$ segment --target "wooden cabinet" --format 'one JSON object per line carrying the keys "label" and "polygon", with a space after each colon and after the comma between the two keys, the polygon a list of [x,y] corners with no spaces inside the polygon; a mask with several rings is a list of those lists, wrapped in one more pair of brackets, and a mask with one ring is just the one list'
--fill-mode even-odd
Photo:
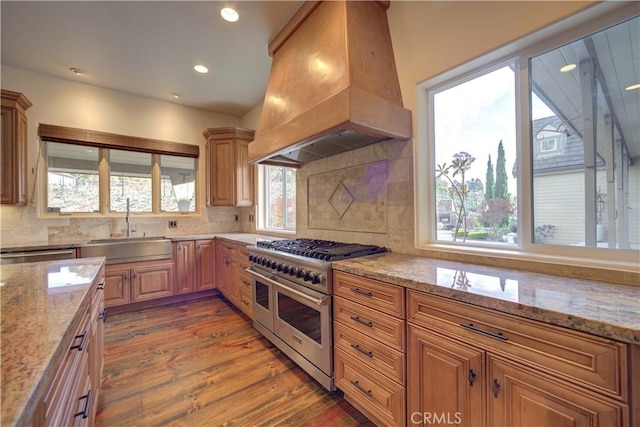
{"label": "wooden cabinet", "polygon": [[195,290],[196,260],[195,241],[182,241],[173,243],[173,254],[176,271],[176,284],[175,288],[177,294],[193,292]]}
{"label": "wooden cabinet", "polygon": [[216,265],[218,275],[217,278],[217,287],[230,302],[248,316],[253,319],[253,283],[251,277],[244,271],[250,264],[248,260],[248,252],[245,245],[232,242],[221,239],[217,240],[216,251],[217,260]]}
{"label": "wooden cabinet", "polygon": [[216,252],[215,239],[207,239],[205,240],[195,240],[196,260],[196,264],[195,271],[196,275],[195,290],[215,289],[215,274]]}
{"label": "wooden cabinet", "polygon": [[23,94],[6,90],[1,90],[1,127],[0,158],[1,165],[0,174],[0,203],[25,205],[27,201],[27,147],[28,143],[27,134],[27,120],[25,112],[32,104]]}
{"label": "wooden cabinet", "polygon": [[415,422],[426,413],[458,421],[458,425],[512,426],[552,425],[629,426],[628,350],[626,344],[506,314],[411,290],[408,294],[408,355],[407,416]]}
{"label": "wooden cabinet", "polygon": [[163,260],[110,265],[106,265],[105,296],[105,306],[110,307],[174,295],[173,261],[171,259]]}
{"label": "wooden cabinet", "polygon": [[248,143],[254,139],[254,131],[231,127],[210,128],[203,131],[206,139],[207,191],[207,206],[251,206],[253,202],[253,167],[248,161]]}
{"label": "wooden cabinet", "polygon": [[343,391],[348,401],[379,425],[394,426],[402,426],[406,425],[405,390],[405,352],[406,348],[405,333],[404,288],[399,287],[334,270],[334,373],[336,386]]}
{"label": "wooden cabinet", "polygon": [[29,424],[37,426],[41,425],[62,426],[93,426],[95,419],[103,370],[104,315],[102,315],[104,307],[104,273],[100,271],[91,289],[92,294],[90,305],[83,311],[79,324],[72,330],[67,342],[62,345],[67,348],[61,363],[56,367],[51,380],[46,387],[43,395]]}

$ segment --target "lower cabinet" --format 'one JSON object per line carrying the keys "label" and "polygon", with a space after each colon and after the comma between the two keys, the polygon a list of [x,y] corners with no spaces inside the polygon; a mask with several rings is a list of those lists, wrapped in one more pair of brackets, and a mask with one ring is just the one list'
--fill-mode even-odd
{"label": "lower cabinet", "polygon": [[71,336],[70,342],[66,343],[66,352],[61,363],[57,367],[42,399],[39,403],[30,424],[36,426],[44,425],[51,426],[94,426],[103,369],[104,329],[104,274],[99,274],[97,283],[92,286],[93,293],[90,305],[85,310],[78,325]]}
{"label": "lower cabinet", "polygon": [[216,261],[217,287],[228,300],[245,314],[253,319],[253,283],[250,275],[244,271],[250,264],[248,260],[248,252],[245,245],[232,242],[221,239],[216,242]]}
{"label": "lower cabinet", "polygon": [[451,423],[463,426],[582,426],[621,427],[630,425],[628,380],[630,376],[627,360],[628,350],[626,344],[521,318],[411,290],[408,294],[408,329],[407,416],[408,422],[422,425]]}
{"label": "lower cabinet", "polygon": [[105,291],[105,306],[110,307],[174,295],[174,281],[173,272],[174,264],[172,259],[164,260],[133,263],[107,265],[105,274],[106,278]]}
{"label": "lower cabinet", "polygon": [[195,290],[215,289],[215,277],[216,249],[215,239],[207,239],[205,240],[195,240],[195,271],[196,275]]}

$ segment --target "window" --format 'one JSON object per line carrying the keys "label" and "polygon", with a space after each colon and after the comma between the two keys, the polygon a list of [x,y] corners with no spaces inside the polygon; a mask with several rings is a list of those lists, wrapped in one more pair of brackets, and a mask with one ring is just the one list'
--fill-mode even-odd
{"label": "window", "polygon": [[88,147],[72,146],[68,144],[54,143],[48,143],[46,147],[46,154],[47,172],[46,176],[47,188],[47,211],[61,213],[84,213],[99,212],[99,149],[94,147]]}
{"label": "window", "polygon": [[263,230],[272,231],[278,231],[295,232],[296,224],[296,194],[295,169],[286,167],[274,166],[260,165],[259,170],[258,213],[258,228]]}
{"label": "window", "polygon": [[[196,192],[195,188],[196,162],[195,158],[92,147],[63,143],[45,142],[46,156],[46,210],[50,213],[80,214],[89,213],[102,214],[126,212],[129,204],[130,212],[140,214],[155,214],[163,212],[196,212]],[[108,182],[106,201],[101,200],[101,182]],[[156,185],[159,189],[160,199],[154,199]],[[153,172],[156,164],[160,172],[157,179]],[[100,163],[106,164],[105,172],[101,173]]]}
{"label": "window", "polygon": [[545,41],[535,34],[537,44],[514,44],[419,85],[419,116],[426,118],[419,122],[419,138],[416,148],[417,163],[428,166],[416,170],[417,245],[424,248],[436,246],[442,250],[498,254],[528,258],[553,256],[557,259],[589,260],[615,266],[636,265],[640,241],[640,163],[631,160],[640,156],[640,98],[638,94],[640,65],[629,52],[637,50],[640,37],[640,19],[632,8],[624,8],[589,23],[582,22],[564,34]]}

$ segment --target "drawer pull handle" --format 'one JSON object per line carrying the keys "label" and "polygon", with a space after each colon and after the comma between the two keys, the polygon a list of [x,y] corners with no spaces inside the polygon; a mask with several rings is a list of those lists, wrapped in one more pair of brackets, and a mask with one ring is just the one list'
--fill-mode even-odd
{"label": "drawer pull handle", "polygon": [[356,381],[350,380],[350,383],[359,390],[370,397],[372,397],[372,392],[373,391],[364,389],[359,383],[359,381]]}
{"label": "drawer pull handle", "polygon": [[471,323],[467,324],[460,324],[461,327],[471,330],[471,331],[479,333],[490,337],[493,338],[505,341],[509,340],[508,339],[508,337],[504,336],[501,332],[497,333],[498,334],[492,332],[481,329],[475,326]]}
{"label": "drawer pull handle", "polygon": [[105,307],[102,312],[100,316],[102,319],[103,323],[106,323],[107,315],[107,310]]}
{"label": "drawer pull handle", "polygon": [[81,342],[77,345],[71,346],[70,349],[76,349],[81,352],[84,348],[88,335],[89,335],[87,330],[83,334],[74,336],[74,339],[81,338]]}
{"label": "drawer pull handle", "polygon": [[368,351],[361,348],[359,344],[351,344],[351,347],[365,355],[371,358],[373,358],[373,354],[372,351]]}
{"label": "drawer pull handle", "polygon": [[373,327],[373,323],[370,321],[364,321],[359,318],[359,316],[351,316],[350,318],[355,321],[368,327]]}
{"label": "drawer pull handle", "polygon": [[498,395],[501,388],[500,384],[499,384],[497,379],[494,378],[493,382],[492,383],[492,389],[491,387],[494,397],[494,398],[498,398]]}
{"label": "drawer pull handle", "polygon": [[477,376],[473,370],[474,369],[469,369],[468,377],[469,385],[470,386],[472,387],[477,377]]}
{"label": "drawer pull handle", "polygon": [[350,290],[355,293],[366,297],[371,298],[373,295],[373,293],[360,290],[359,288],[351,288]]}
{"label": "drawer pull handle", "polygon": [[82,396],[77,399],[80,400],[86,399],[85,401],[85,405],[84,410],[75,414],[74,413],[74,418],[80,416],[84,419],[86,419],[89,415],[89,411],[91,406],[92,392],[90,389],[85,396]]}
{"label": "drawer pull handle", "polygon": [[103,282],[104,283],[100,283],[97,287],[98,290],[104,290],[105,288],[105,283]]}

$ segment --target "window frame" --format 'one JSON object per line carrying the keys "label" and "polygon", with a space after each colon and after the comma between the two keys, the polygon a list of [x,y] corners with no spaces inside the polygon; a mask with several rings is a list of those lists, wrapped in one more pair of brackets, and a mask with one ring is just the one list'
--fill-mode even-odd
{"label": "window frame", "polygon": [[[568,265],[599,267],[629,271],[637,271],[638,250],[553,245],[533,242],[533,194],[532,157],[537,150],[536,143],[531,134],[530,116],[531,100],[528,69],[530,58],[579,39],[637,16],[637,8],[632,5],[622,6],[602,3],[489,53],[417,84],[417,133],[414,146],[414,170],[415,248],[420,249],[512,259],[518,259]],[[511,61],[515,62],[516,132],[517,168],[519,172],[517,180],[517,222],[519,238],[516,246],[490,246],[475,242],[443,242],[437,240],[436,198],[434,128],[430,125],[433,115],[433,91],[441,91],[487,73]],[[544,152],[547,156],[553,152]]]}
{"label": "window frame", "polygon": [[[283,228],[279,228],[267,227],[267,220],[266,218],[268,209],[266,205],[268,201],[267,193],[268,194],[267,184],[268,185],[266,177],[267,173],[267,169],[270,165],[264,165],[260,164],[258,167],[257,179],[258,177],[256,212],[257,221],[255,230],[272,233],[280,233],[289,235],[296,234],[297,224],[292,228],[284,228],[284,224],[287,224],[286,215],[287,205],[286,207],[285,197],[283,197]],[[286,182],[285,172],[283,169],[283,179],[282,192],[285,196],[287,187]],[[297,177],[296,169],[278,165],[272,167],[280,167],[284,169],[289,169],[293,170]],[[297,208],[294,205],[294,210]]]}
{"label": "window frame", "polygon": [[[45,218],[76,217],[122,217],[127,213],[111,211],[110,206],[110,150],[128,151],[151,154],[152,206],[151,212],[131,212],[131,214],[140,217],[200,216],[202,207],[199,180],[199,146],[195,145],[113,134],[109,133],[44,124],[38,126],[39,146],[38,156],[39,196],[38,217]],[[48,212],[48,169],[46,147],[48,142],[98,148],[99,208],[97,212]],[[194,158],[195,202],[195,212],[173,212],[161,210],[160,191],[161,170],[160,161],[162,154],[167,155]]]}

